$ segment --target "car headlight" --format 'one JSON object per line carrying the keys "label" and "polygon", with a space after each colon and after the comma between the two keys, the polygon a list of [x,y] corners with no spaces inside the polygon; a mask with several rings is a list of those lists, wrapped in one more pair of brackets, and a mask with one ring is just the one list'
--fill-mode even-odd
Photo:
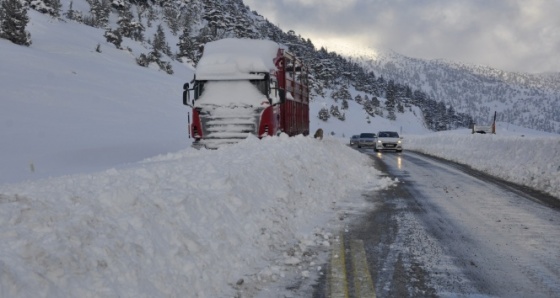
{"label": "car headlight", "polygon": [[400,140],[399,139],[398,144],[401,144],[403,142]]}
{"label": "car headlight", "polygon": [[380,140],[378,140],[377,143],[382,143],[382,141]]}

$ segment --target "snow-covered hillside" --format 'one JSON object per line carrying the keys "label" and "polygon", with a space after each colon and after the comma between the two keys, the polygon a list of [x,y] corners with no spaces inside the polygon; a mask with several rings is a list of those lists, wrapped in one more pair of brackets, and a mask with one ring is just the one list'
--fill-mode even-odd
{"label": "snow-covered hillside", "polygon": [[414,89],[421,90],[434,99],[452,105],[456,111],[467,113],[473,116],[476,122],[481,124],[488,122],[497,110],[499,120],[539,130],[560,133],[560,73],[536,74],[531,74],[508,72],[488,67],[441,60],[429,60],[407,57],[386,49],[367,49],[357,50],[341,47],[340,50],[353,60],[386,79],[405,84]]}
{"label": "snow-covered hillside", "polygon": [[[0,63],[2,67],[0,87],[3,91],[0,107],[3,140],[0,179],[3,183],[86,171],[107,169],[116,163],[137,161],[155,155],[184,148],[189,144],[186,133],[187,109],[182,106],[182,83],[192,79],[193,71],[189,66],[172,61],[175,72],[173,76],[154,68],[142,68],[135,63],[135,57],[148,50],[140,44],[126,39],[122,44],[132,50],[119,50],[105,41],[102,30],[71,22],[58,21],[34,11],[29,11],[31,21],[28,28],[33,37],[32,47],[18,46],[0,38]],[[95,51],[97,44],[101,45],[101,53]]]}

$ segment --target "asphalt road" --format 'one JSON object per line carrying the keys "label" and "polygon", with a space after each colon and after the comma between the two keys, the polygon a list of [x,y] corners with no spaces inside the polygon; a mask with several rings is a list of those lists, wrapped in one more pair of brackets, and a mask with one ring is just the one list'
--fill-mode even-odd
{"label": "asphalt road", "polygon": [[[334,249],[343,252],[344,291],[333,290],[332,278],[328,276],[321,281],[313,297],[543,297],[560,297],[560,201],[544,194],[496,179],[467,167],[408,151],[401,153],[375,153],[371,150],[363,150],[372,156],[374,166],[390,177],[398,179],[398,185],[389,189],[365,194],[365,199],[375,205],[372,210],[351,221],[342,236],[341,247]],[[365,273],[354,256],[366,252],[362,258],[367,264]],[[329,265],[334,268],[341,261],[337,259]],[[366,284],[371,280],[371,288]]]}

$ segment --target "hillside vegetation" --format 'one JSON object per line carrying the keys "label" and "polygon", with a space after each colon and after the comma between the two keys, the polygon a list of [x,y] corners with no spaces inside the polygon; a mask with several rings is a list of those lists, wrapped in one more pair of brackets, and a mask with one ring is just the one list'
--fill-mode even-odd
{"label": "hillside vegetation", "polygon": [[[317,49],[311,40],[302,37],[293,31],[284,32],[256,12],[252,11],[241,0],[133,1],[114,0],[110,1],[86,0],[69,1],[49,0],[36,0],[29,2],[27,6],[17,6],[18,0],[3,0],[2,37],[20,45],[33,47],[34,36],[25,29],[26,25],[34,23],[27,15],[28,10],[35,10],[51,17],[53,23],[60,22],[74,23],[102,29],[104,42],[93,46],[97,52],[102,53],[104,47],[111,45],[120,50],[133,54],[137,64],[144,67],[157,68],[171,75],[175,72],[172,60],[195,66],[202,54],[203,45],[207,42],[229,37],[259,39],[270,39],[288,46],[290,51],[303,58],[311,69],[312,98],[330,98],[329,103],[324,103],[315,116],[324,121],[347,121],[345,113],[349,101],[355,101],[367,115],[364,124],[372,117],[383,117],[393,121],[406,110],[412,112],[415,105],[419,110],[417,116],[421,118],[426,128],[433,130],[445,130],[472,125],[473,119],[469,114],[460,112],[449,102],[437,101],[425,91],[406,84],[399,79],[389,79],[365,68],[361,65],[324,48]],[[131,41],[143,45],[143,51],[131,50]]]}

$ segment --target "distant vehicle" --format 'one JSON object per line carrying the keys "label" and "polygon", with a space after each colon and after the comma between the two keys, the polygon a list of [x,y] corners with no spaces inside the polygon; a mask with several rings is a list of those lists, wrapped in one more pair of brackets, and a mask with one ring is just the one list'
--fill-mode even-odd
{"label": "distant vehicle", "polygon": [[496,134],[496,119],[497,113],[495,112],[492,124],[490,125],[479,125],[473,124],[472,129],[472,134],[478,133],[479,134]]}
{"label": "distant vehicle", "polygon": [[350,146],[356,146],[358,145],[359,137],[361,136],[357,135],[353,135],[350,139]]}
{"label": "distant vehicle", "polygon": [[374,151],[378,152],[384,150],[394,150],[398,152],[402,152],[403,148],[402,143],[402,139],[397,132],[391,131],[379,131],[375,140]]}
{"label": "distant vehicle", "polygon": [[370,147],[373,148],[375,143],[375,139],[376,135],[373,133],[361,133],[359,137],[358,144],[358,148],[366,147]]}

